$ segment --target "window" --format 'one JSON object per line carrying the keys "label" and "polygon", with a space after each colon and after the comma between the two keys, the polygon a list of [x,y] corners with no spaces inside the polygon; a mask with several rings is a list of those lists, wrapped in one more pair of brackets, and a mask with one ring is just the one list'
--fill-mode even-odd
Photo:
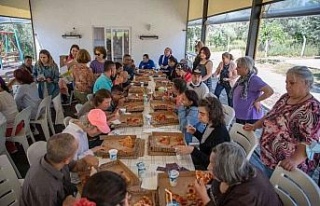
{"label": "window", "polygon": [[93,45],[94,47],[99,46],[103,46],[106,48],[107,52],[107,59],[110,60],[117,62],[122,62],[122,58],[124,54],[130,54],[131,50],[130,46],[131,44],[130,39],[130,32],[131,34],[130,28],[120,28],[100,27],[94,27],[93,30],[94,36]]}

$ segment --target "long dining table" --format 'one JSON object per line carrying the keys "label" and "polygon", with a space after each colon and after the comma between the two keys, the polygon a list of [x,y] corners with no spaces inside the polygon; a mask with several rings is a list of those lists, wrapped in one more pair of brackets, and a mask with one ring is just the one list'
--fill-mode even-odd
{"label": "long dining table", "polygon": [[[150,112],[153,112],[149,101],[144,101],[144,112],[143,110],[144,123],[142,127],[126,127],[118,128],[112,131],[109,135],[136,135],[137,137],[145,140],[144,150],[144,155],[135,159],[128,159],[122,158],[120,159],[132,172],[138,176],[138,172],[137,163],[142,161],[146,167],[146,171],[145,176],[140,180],[142,181],[141,186],[142,189],[156,190],[158,185],[157,182],[157,174],[160,171],[157,171],[157,167],[165,167],[169,163],[174,163],[191,171],[195,170],[191,157],[191,155],[169,156],[152,156],[148,155],[148,145],[147,143],[148,137],[153,131],[164,132],[179,132],[178,125],[165,126],[161,127],[155,127],[151,125],[148,121],[146,117]],[[149,91],[154,92],[155,83],[152,77],[150,77],[150,81],[148,83],[148,87]],[[110,162],[109,158],[98,157],[100,165],[106,163]]]}

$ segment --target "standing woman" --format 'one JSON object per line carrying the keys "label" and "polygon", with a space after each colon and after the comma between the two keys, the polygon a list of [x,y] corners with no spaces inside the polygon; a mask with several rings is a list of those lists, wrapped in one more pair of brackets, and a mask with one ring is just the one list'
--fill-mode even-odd
{"label": "standing woman", "polygon": [[[39,96],[42,100],[45,96],[46,92],[53,97],[52,98],[52,99],[58,95],[59,93],[59,88],[58,84],[59,80],[59,70],[57,65],[54,61],[49,51],[45,50],[41,50],[39,54],[39,59],[35,65],[33,72],[34,77],[38,83],[38,88]],[[45,86],[47,87],[47,91],[44,91]]]}
{"label": "standing woman", "polygon": [[231,88],[234,86],[237,76],[236,64],[233,61],[233,55],[228,52],[226,52],[222,54],[222,60],[218,66],[214,74],[214,76],[219,78],[219,80],[216,86],[214,94],[218,99],[223,89],[226,91],[228,99],[228,105],[232,107],[233,105],[232,98],[230,95]]}
{"label": "standing woman", "polygon": [[71,68],[72,70],[72,74],[74,81],[75,90],[74,94],[76,99],[78,99],[81,104],[84,104],[87,100],[87,95],[91,93],[92,93],[92,89],[94,78],[93,74],[90,68],[86,66],[88,62],[90,62],[91,58],[90,55],[87,50],[83,49],[80,49],[76,58],[77,63]]}
{"label": "standing woman", "polygon": [[199,108],[199,113],[198,118],[200,122],[206,125],[205,129],[202,133],[194,127],[189,125],[187,128],[187,132],[191,134],[197,138],[200,142],[199,149],[195,147],[191,146],[178,146],[176,149],[178,153],[183,154],[191,154],[192,159],[196,169],[206,170],[210,162],[210,155],[213,147],[223,142],[230,142],[230,137],[228,131],[225,125],[223,107],[219,100],[214,97],[207,97],[204,99],[200,100],[198,110]]}
{"label": "standing woman", "polygon": [[262,101],[270,97],[273,93],[273,89],[267,84],[259,77],[257,75],[257,70],[254,65],[254,61],[251,57],[247,56],[246,57],[242,57],[237,60],[237,72],[240,77],[236,82],[232,89],[231,94],[233,98],[233,104],[235,112],[236,122],[242,124],[248,123],[252,124],[254,123],[263,117],[263,114],[261,102]]}
{"label": "standing woman", "polygon": [[93,60],[90,64],[90,68],[91,68],[93,73],[96,79],[102,73],[104,72],[104,63],[106,58],[107,52],[106,54],[106,49],[104,47],[98,46],[100,47],[95,47],[94,50],[95,60]]}
{"label": "standing woman", "polygon": [[193,71],[199,64],[201,59],[200,58],[200,51],[203,46],[204,48],[204,43],[201,41],[197,41],[196,46],[195,44],[195,48],[197,55],[194,60],[193,65]]}
{"label": "standing woman", "polygon": [[212,62],[210,59],[211,53],[208,47],[202,47],[199,54],[200,56],[200,62],[198,66],[196,66],[200,69],[202,76],[202,82],[204,82],[207,86],[209,88],[209,92],[213,93],[212,82],[213,63]]}

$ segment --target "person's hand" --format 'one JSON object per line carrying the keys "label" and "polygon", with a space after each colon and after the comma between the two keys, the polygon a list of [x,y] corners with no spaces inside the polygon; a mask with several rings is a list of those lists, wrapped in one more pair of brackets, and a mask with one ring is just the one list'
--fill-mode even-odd
{"label": "person's hand", "polygon": [[46,81],[49,83],[53,82],[52,81],[52,79],[50,78],[46,78]]}
{"label": "person's hand", "polygon": [[38,77],[37,80],[38,81],[40,82],[45,80],[46,79],[42,76],[40,77]]}
{"label": "person's hand", "polygon": [[75,205],[75,204],[77,200],[76,198],[70,195],[68,196],[67,196],[63,202],[63,205],[61,206],[71,206]]}
{"label": "person's hand", "polygon": [[291,171],[295,168],[297,167],[297,165],[294,161],[289,158],[286,159],[281,161],[280,166],[286,170]]}
{"label": "person's hand", "polygon": [[194,183],[194,186],[195,190],[200,197],[204,205],[206,205],[210,200],[210,199],[207,193],[206,187],[203,181],[202,180],[198,180],[196,179]]}
{"label": "person's hand", "polygon": [[255,128],[254,124],[250,124],[246,123],[243,127],[244,130],[247,131],[254,131],[255,129]]}
{"label": "person's hand", "polygon": [[104,150],[104,147],[100,146],[97,146],[91,149],[94,153],[101,150]]}
{"label": "person's hand", "polygon": [[262,106],[260,102],[255,101],[253,104],[257,111],[260,112],[262,108]]}
{"label": "person's hand", "polygon": [[186,131],[191,134],[194,134],[196,132],[196,128],[190,125],[187,125],[186,127]]}
{"label": "person's hand", "polygon": [[179,154],[185,155],[190,154],[191,154],[194,149],[194,147],[192,146],[177,146],[175,149],[175,151]]}
{"label": "person's hand", "polygon": [[91,155],[88,155],[83,158],[83,159],[85,163],[89,166],[97,168],[99,164],[99,160],[95,157]]}

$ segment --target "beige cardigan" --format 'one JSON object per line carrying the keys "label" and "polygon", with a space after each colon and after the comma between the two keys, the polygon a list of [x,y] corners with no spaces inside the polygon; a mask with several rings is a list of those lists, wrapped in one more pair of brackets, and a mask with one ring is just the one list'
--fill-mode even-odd
{"label": "beige cardigan", "polygon": [[[229,72],[228,76],[231,87],[233,87],[238,77],[236,67],[237,67],[236,64],[232,61],[230,61],[229,66],[230,64],[229,68]],[[218,66],[216,70],[213,75],[214,75],[214,76],[219,78],[221,72],[223,68],[223,62],[221,61]]]}

